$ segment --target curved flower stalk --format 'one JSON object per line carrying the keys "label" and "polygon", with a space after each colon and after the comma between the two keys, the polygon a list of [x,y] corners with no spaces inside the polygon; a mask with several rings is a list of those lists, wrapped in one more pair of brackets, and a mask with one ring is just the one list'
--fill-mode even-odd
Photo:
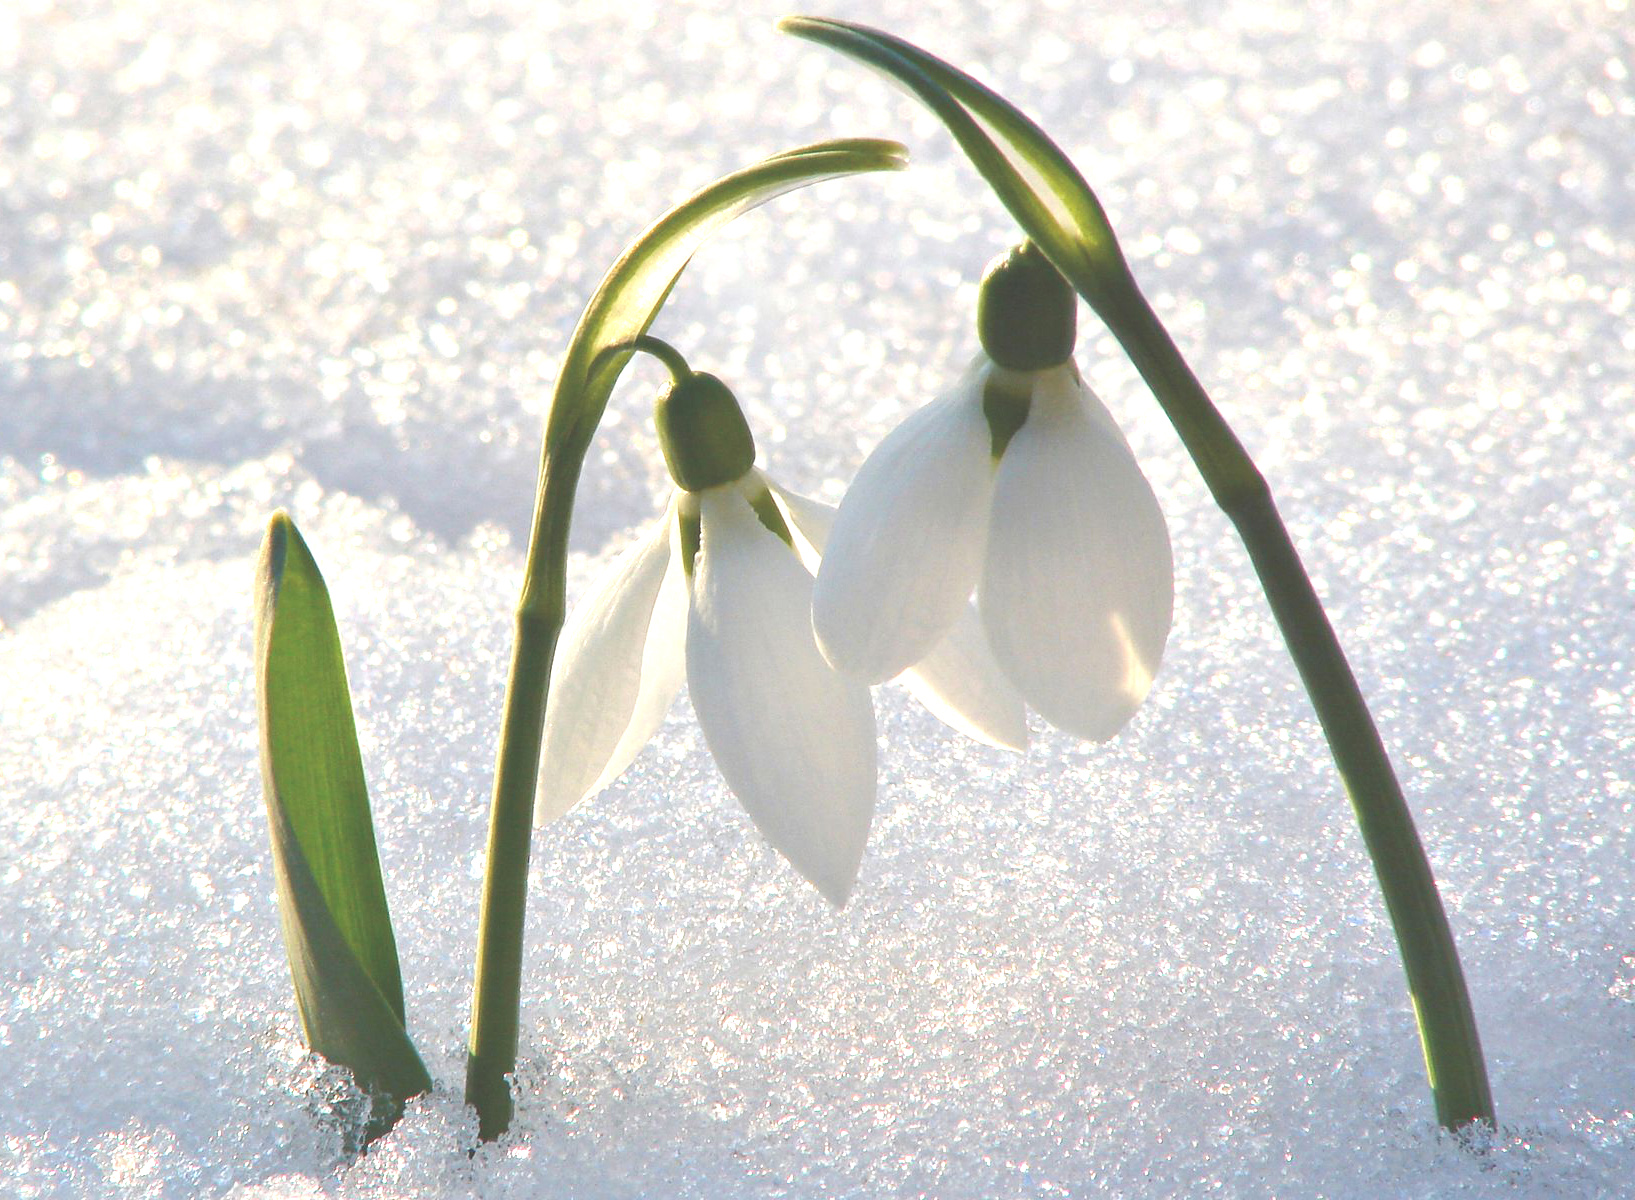
{"label": "curved flower stalk", "polygon": [[606,352],[646,331],[693,253],[713,233],[750,208],[805,184],[860,172],[899,169],[906,164],[902,146],[890,141],[845,139],[800,148],[771,157],[715,182],[665,213],[635,240],[608,272],[584,313],[567,349],[547,419],[539,480],[498,749],[478,938],[465,1097],[478,1113],[480,1138],[495,1139],[509,1127],[512,1109],[508,1076],[514,1070],[518,1041],[523,932],[534,798],[552,658],[564,616],[567,540],[578,476],[607,401],[629,354]]}
{"label": "curved flower stalk", "polygon": [[[552,676],[536,811],[540,821],[553,819],[620,776],[656,731],[685,679],[705,740],[729,787],[766,839],[835,906],[843,905],[855,881],[872,815],[876,785],[875,718],[867,684],[834,670],[817,649],[811,626],[812,563],[823,540],[824,506],[775,487],[753,464],[753,444],[732,395],[711,376],[687,372],[660,400],[658,421],[677,489],[661,519],[611,567],[565,624]],[[973,622],[967,622],[905,683],[984,741],[1018,748],[1026,733],[1021,704],[986,653]],[[663,345],[642,337],[643,349]]]}
{"label": "curved flower stalk", "polygon": [[791,17],[779,28],[854,57],[904,86],[936,115],[1023,230],[1112,331],[1158,400],[1216,501],[1238,530],[1322,726],[1375,871],[1400,949],[1438,1119],[1449,1130],[1495,1123],[1493,1102],[1473,1010],[1440,894],[1402,790],[1352,671],[1259,471],[1183,358],[1141,292],[1098,198],[1057,145],[1030,119],[982,83],[904,40],[865,26],[821,18]]}
{"label": "curved flower stalk", "polygon": [[[1067,335],[1042,353],[996,347],[1006,339],[991,303],[984,306],[984,349],[951,393],[917,411],[885,438],[860,468],[841,505],[814,594],[813,622],[822,651],[837,667],[871,681],[888,677],[922,658],[965,610],[973,588],[991,652],[1027,703],[1052,725],[1096,742],[1112,738],[1143,702],[1158,667],[1173,615],[1173,565],[1167,530],[1159,504],[1114,420],[1069,360],[1074,297],[1063,287],[1050,317]],[[1044,258],[1024,249],[999,263],[984,283],[985,298],[1001,290],[1020,273],[1058,279]],[[1031,338],[1040,327],[1039,314],[1024,306],[1015,332]]]}

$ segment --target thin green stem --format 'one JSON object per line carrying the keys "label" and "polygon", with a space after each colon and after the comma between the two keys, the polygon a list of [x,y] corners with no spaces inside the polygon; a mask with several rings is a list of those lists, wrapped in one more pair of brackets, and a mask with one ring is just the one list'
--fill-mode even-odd
{"label": "thin green stem", "polygon": [[1384,746],[1342,650],[1261,475],[1209,399],[1134,282],[1126,275],[1127,285],[1095,305],[1160,402],[1198,466],[1210,490],[1241,536],[1330,746],[1382,890],[1402,956],[1439,1122],[1454,1130],[1477,1123],[1495,1126],[1494,1109],[1475,1020],[1454,941],[1429,863]]}
{"label": "thin green stem", "polygon": [[656,358],[664,364],[674,382],[679,384],[689,378],[693,373],[684,356],[670,344],[651,334],[644,334],[627,343],[633,349],[643,351]]}
{"label": "thin green stem", "polygon": [[478,1113],[480,1139],[493,1140],[508,1129],[513,1111],[508,1076],[514,1070],[519,1037],[521,972],[529,856],[547,690],[556,644],[565,616],[565,557],[571,507],[582,455],[567,454],[559,467],[548,452],[543,467],[523,592],[516,616],[516,635],[505,701],[487,846],[487,862],[480,914],[465,1099]]}

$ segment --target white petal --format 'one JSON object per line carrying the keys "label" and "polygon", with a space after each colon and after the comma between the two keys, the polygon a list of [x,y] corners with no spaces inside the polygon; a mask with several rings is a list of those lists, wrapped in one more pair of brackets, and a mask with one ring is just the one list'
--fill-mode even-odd
{"label": "white petal", "polygon": [[692,587],[693,601],[687,636],[687,675],[691,697],[707,742],[728,785],[765,837],[835,905],[843,904],[856,877],[873,811],[876,777],[875,725],[867,686],[838,674],[817,651],[810,624],[811,578],[789,547],[763,526],[738,490],[726,486],[700,493],[702,536]]}
{"label": "white petal", "polygon": [[917,411],[892,432],[864,462],[838,510],[814,593],[813,623],[824,654],[839,668],[874,683],[891,678],[923,658],[954,624],[980,573],[993,480],[990,431],[982,409],[982,382],[989,364],[982,357],[951,394]]}
{"label": "white petal", "polygon": [[679,558],[671,546],[675,522],[673,508],[652,531],[625,553],[570,615],[559,639],[548,696],[535,815],[538,822],[553,820],[621,774],[661,724],[683,678],[687,592]]}
{"label": "white petal", "polygon": [[1173,603],[1173,566],[1167,529],[1156,498],[1110,415],[1069,366],[1040,376],[1028,418],[1003,455],[996,480],[990,536],[978,602],[996,658],[1029,704],[1056,727],[1095,741],[1112,737],[1143,701],[1158,666],[1170,626]]}
{"label": "white petal", "polygon": [[[967,603],[948,635],[934,647],[928,655],[898,678],[937,717],[969,737],[1002,748],[1025,752],[1028,741],[1026,711],[1022,699],[1004,675],[988,647],[985,634],[973,606]],[[834,518],[835,508],[770,484],[808,570],[817,570]]]}
{"label": "white petal", "polygon": [[972,738],[997,747],[1024,753],[1029,739],[1024,700],[1007,679],[989,647],[987,637],[975,610],[968,603],[948,635],[925,657],[901,676],[901,680],[926,708],[944,722]]}

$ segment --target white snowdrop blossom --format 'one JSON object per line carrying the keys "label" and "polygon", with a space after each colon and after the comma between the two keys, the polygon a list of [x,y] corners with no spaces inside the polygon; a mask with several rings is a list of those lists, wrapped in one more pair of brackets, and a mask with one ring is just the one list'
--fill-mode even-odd
{"label": "white snowdrop blossom", "polygon": [[[818,650],[811,627],[812,576],[832,509],[777,488],[753,468],[732,482],[693,491],[678,489],[661,520],[617,561],[566,621],[551,674],[536,812],[538,821],[553,819],[618,778],[657,730],[685,679],[707,745],[729,787],[765,838],[836,907],[844,903],[856,878],[873,810],[876,786],[875,718],[867,683],[836,671]],[[973,612],[966,611],[905,681],[940,716],[982,740],[1019,749],[1026,741],[1025,710],[989,653]]]}
{"label": "white snowdrop blossom", "polygon": [[982,353],[951,393],[919,410],[884,439],[860,469],[837,514],[814,592],[813,622],[819,645],[830,663],[862,681],[885,679],[921,660],[961,617],[973,592],[991,651],[1024,700],[1054,726],[1090,740],[1108,740],[1126,723],[1145,698],[1159,664],[1173,614],[1173,567],[1168,533],[1160,507],[1119,428],[1069,360],[1040,370],[1011,370]]}

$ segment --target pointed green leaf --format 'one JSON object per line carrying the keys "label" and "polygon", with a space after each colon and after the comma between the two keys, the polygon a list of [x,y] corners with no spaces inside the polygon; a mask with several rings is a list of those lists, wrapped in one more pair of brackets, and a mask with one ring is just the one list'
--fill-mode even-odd
{"label": "pointed green leaf", "polygon": [[255,643],[262,768],[281,922],[304,1032],[311,1049],[353,1072],[359,1087],[377,1100],[370,1137],[389,1129],[407,1099],[430,1088],[431,1080],[406,1033],[400,968],[384,892],[339,637],[324,581],[302,537],[282,510],[272,517],[263,543],[256,581]]}

